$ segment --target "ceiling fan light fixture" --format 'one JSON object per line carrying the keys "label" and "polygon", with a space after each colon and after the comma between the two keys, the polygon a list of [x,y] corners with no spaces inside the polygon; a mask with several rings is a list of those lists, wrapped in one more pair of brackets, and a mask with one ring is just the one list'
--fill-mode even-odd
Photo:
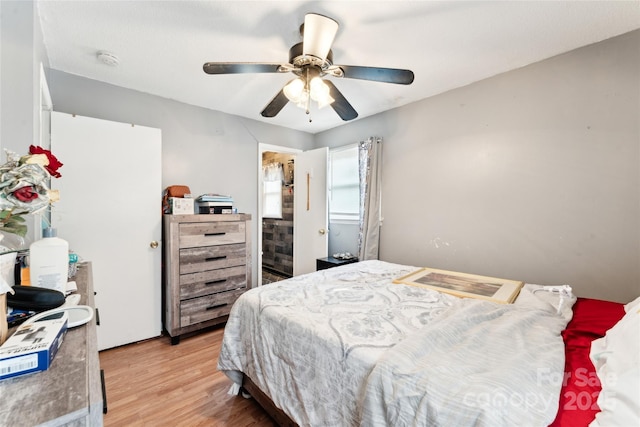
{"label": "ceiling fan light fixture", "polygon": [[303,54],[313,56],[319,58],[323,61],[326,59],[338,29],[338,23],[334,20],[328,17],[317,14],[311,13],[305,15],[303,41]]}
{"label": "ceiling fan light fixture", "polygon": [[327,85],[321,78],[316,76],[309,81],[309,84],[306,84],[302,77],[292,80],[284,86],[283,91],[284,95],[299,108],[308,109],[309,107],[309,99],[317,102],[320,109],[334,102],[336,100],[330,96],[330,89]]}
{"label": "ceiling fan light fixture", "polygon": [[320,77],[315,77],[311,79],[309,86],[311,94],[312,95],[312,99],[317,100],[319,96],[323,96],[321,95],[329,92],[329,88]]}
{"label": "ceiling fan light fixture", "polygon": [[309,106],[309,94],[307,91],[303,91],[298,98],[294,101],[297,107],[307,110],[308,110]]}
{"label": "ceiling fan light fixture", "polygon": [[284,86],[283,91],[286,97],[292,102],[297,103],[304,91],[305,85],[301,78],[297,78],[292,80]]}
{"label": "ceiling fan light fixture", "polygon": [[319,110],[327,106],[332,104],[336,100],[327,94],[326,97],[322,98],[317,100]]}
{"label": "ceiling fan light fixture", "polygon": [[314,77],[310,83],[310,94],[311,98],[318,103],[318,107],[322,108],[330,104],[335,101],[330,95],[330,89],[323,80],[319,77]]}

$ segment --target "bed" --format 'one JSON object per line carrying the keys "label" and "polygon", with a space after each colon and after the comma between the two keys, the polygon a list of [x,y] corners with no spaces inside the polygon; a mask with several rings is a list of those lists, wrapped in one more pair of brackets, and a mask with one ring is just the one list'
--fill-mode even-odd
{"label": "bed", "polygon": [[[526,284],[513,304],[498,304],[477,299],[462,298],[422,288],[392,282],[418,268],[379,261],[364,261],[296,277],[247,291],[234,305],[226,325],[218,366],[234,383],[236,389],[243,387],[282,425],[317,426],[411,426],[452,425],[501,426],[524,425],[583,426],[611,412],[606,406],[631,406],[623,415],[637,421],[640,411],[636,403],[628,404],[625,393],[631,393],[631,402],[637,402],[637,352],[621,362],[610,357],[612,345],[627,341],[636,332],[640,299],[626,305],[565,296],[549,287]],[[614,367],[633,371],[622,381],[600,384],[598,374]],[[600,357],[594,368],[590,358],[591,340],[610,340],[601,344]],[[628,317],[629,326],[614,340],[606,334]],[[608,399],[597,401],[606,392]]]}

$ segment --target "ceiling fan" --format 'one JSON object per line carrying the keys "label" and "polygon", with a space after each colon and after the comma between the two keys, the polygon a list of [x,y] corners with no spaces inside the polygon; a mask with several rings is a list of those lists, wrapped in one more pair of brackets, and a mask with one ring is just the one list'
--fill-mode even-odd
{"label": "ceiling fan", "polygon": [[269,103],[260,114],[264,117],[275,117],[290,100],[309,114],[311,100],[316,101],[320,109],[329,104],[344,121],[355,119],[359,115],[356,111],[332,82],[322,78],[327,76],[365,80],[408,85],[414,81],[414,74],[411,70],[387,68],[339,65],[334,65],[331,47],[338,29],[338,22],[328,17],[313,13],[305,14],[305,19],[300,31],[304,40],[289,49],[289,63],[250,63],[208,62],[203,65],[204,72],[208,74],[271,73],[292,72],[297,77],[287,83]]}

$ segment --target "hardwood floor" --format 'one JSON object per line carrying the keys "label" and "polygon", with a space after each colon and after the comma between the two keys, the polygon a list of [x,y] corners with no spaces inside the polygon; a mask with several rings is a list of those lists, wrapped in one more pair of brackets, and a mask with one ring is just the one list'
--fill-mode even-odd
{"label": "hardwood floor", "polygon": [[232,382],[222,373],[215,370],[224,329],[219,327],[189,337],[182,337],[180,344],[172,346],[168,337],[162,337],[99,352],[101,367],[104,371],[107,396],[108,412],[104,417],[104,426],[190,426],[277,427],[255,400],[227,394]]}

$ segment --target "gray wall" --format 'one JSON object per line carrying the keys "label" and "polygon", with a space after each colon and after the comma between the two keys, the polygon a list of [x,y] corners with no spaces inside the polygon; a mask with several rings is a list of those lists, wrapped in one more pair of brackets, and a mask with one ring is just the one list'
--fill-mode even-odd
{"label": "gray wall", "polygon": [[358,255],[359,224],[355,224],[340,222],[330,222],[329,227],[329,234],[328,251],[329,255],[348,252],[356,256]]}
{"label": "gray wall", "polygon": [[384,223],[381,234],[381,260],[475,273],[542,284],[570,284],[577,295],[626,302],[640,295],[640,30],[617,37],[400,108],[316,135],[316,146],[339,146],[374,135],[384,137],[382,194]]}
{"label": "gray wall", "polygon": [[[307,149],[312,147],[313,135],[198,107],[53,70],[49,70],[49,83],[55,111],[158,128],[162,130],[162,176],[163,188],[172,184],[188,185],[194,195],[213,192],[233,195],[235,207],[241,212],[252,214],[252,259],[257,260],[257,203],[259,143]],[[257,280],[257,262],[253,262],[253,277]],[[159,191],[158,198],[160,204],[161,196]]]}
{"label": "gray wall", "polygon": [[[384,224],[381,236],[381,258],[388,261],[471,272],[547,284],[570,283],[578,295],[626,302],[640,294],[640,134],[639,129],[640,107],[639,59],[640,30],[464,87],[404,107],[315,135],[292,131],[53,71],[48,74],[55,110],[161,128],[163,133],[163,185],[188,184],[195,193],[215,191],[233,194],[239,209],[255,216],[257,209],[258,142],[300,148],[346,145],[375,134],[383,138],[383,205]],[[46,62],[36,10],[32,2],[0,2],[0,146],[22,152],[38,141],[39,61]]]}
{"label": "gray wall", "polygon": [[41,30],[35,2],[29,1],[4,1],[0,2],[0,143],[2,164],[6,159],[3,149],[8,149],[21,154],[26,154],[30,145],[39,143],[40,127],[40,62],[46,66],[48,62],[44,50]]}
{"label": "gray wall", "polygon": [[[29,145],[40,145],[40,78],[41,62],[45,68],[48,62],[44,47],[37,9],[33,1],[0,1],[0,164],[6,161],[5,148],[21,155],[27,154]],[[25,219],[29,225],[25,245],[41,237],[41,232],[35,228],[40,224],[40,216],[27,215]]]}

